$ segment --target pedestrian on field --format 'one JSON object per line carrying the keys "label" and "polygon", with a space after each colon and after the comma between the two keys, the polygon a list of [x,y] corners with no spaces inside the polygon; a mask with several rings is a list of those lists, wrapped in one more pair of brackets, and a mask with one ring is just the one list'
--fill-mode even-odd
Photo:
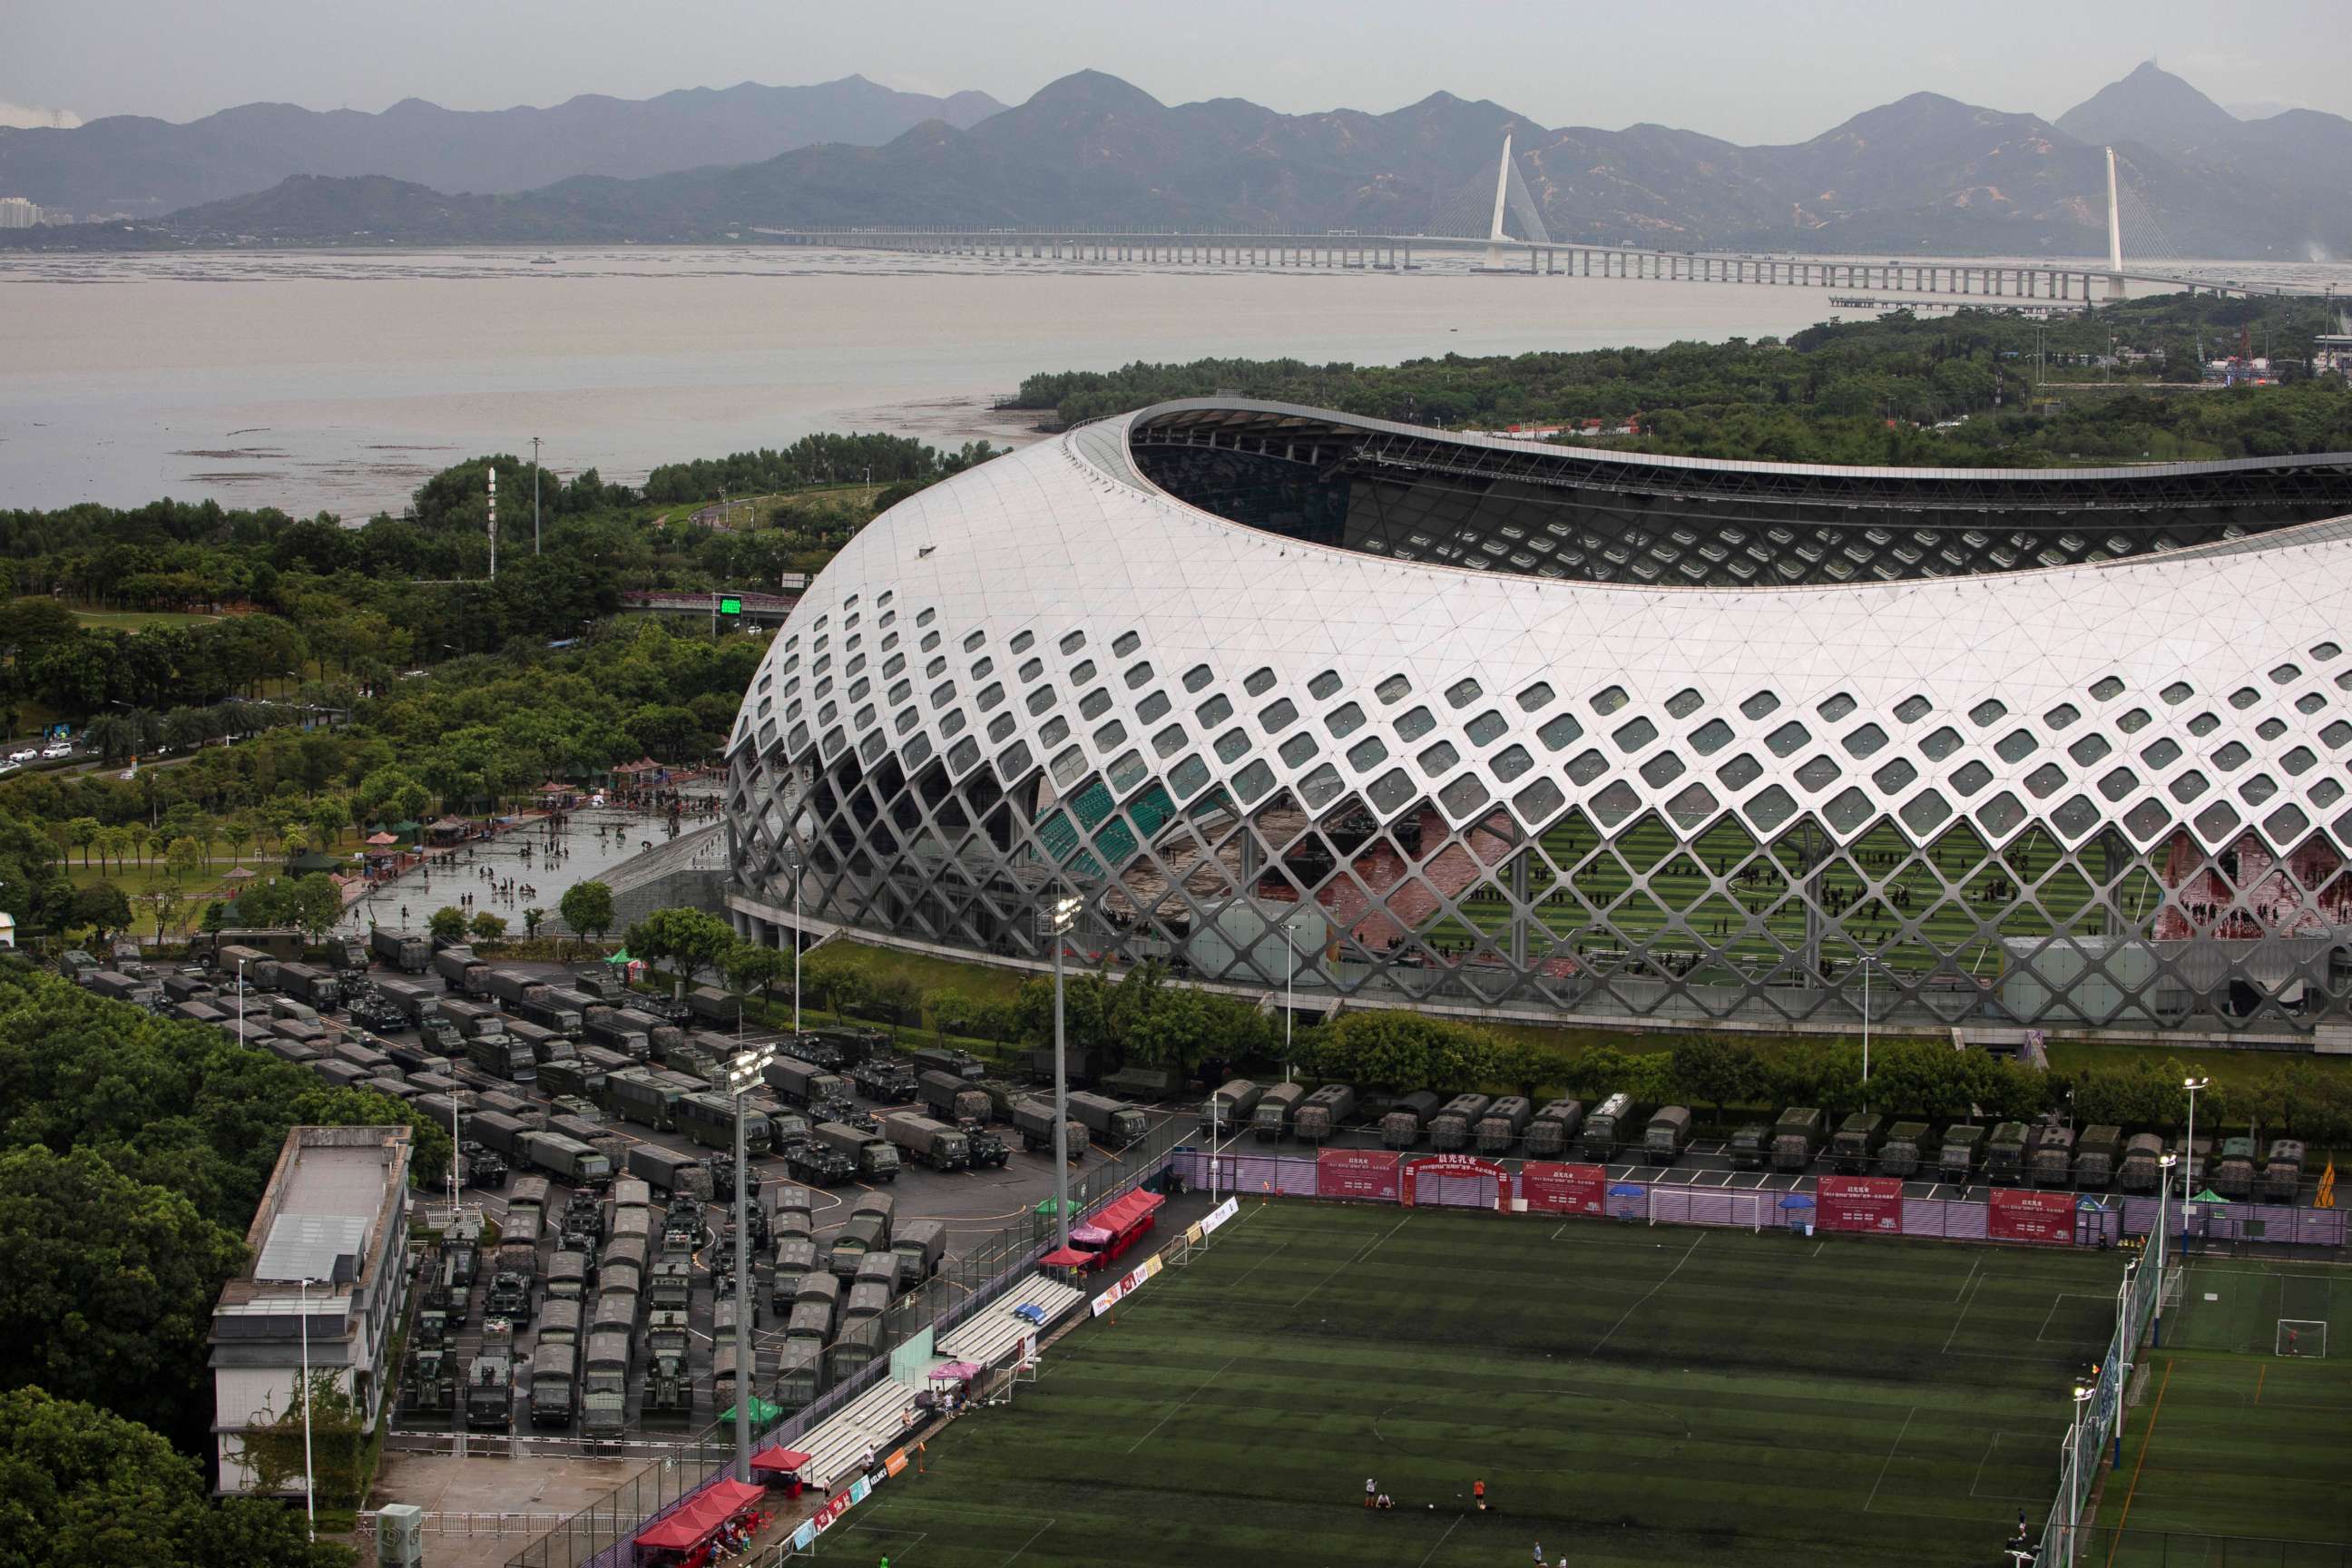
{"label": "pedestrian on field", "polygon": [[1377,1495],[1375,1480],[1368,1476],[1365,1484],[1365,1500],[1364,1506],[1368,1509],[1374,1507]]}
{"label": "pedestrian on field", "polygon": [[1546,1568],[1546,1558],[1539,1541],[1534,1542],[1533,1552],[1533,1562],[1536,1568]]}
{"label": "pedestrian on field", "polygon": [[1477,1510],[1484,1512],[1486,1509],[1486,1484],[1482,1478],[1474,1481],[1473,1496]]}

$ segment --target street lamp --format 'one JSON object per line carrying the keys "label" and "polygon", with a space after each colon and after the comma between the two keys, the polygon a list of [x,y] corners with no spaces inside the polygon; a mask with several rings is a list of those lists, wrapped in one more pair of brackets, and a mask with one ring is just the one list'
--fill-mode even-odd
{"label": "street lamp", "polygon": [[763,1069],[780,1055],[773,1045],[749,1049],[733,1058],[725,1070],[725,1085],[733,1110],[735,1179],[734,1206],[736,1243],[735,1271],[736,1306],[735,1340],[737,1374],[735,1384],[736,1480],[749,1484],[750,1477],[750,1408],[754,1379],[750,1333],[750,1257],[744,1096],[762,1081]]}
{"label": "street lamp", "polygon": [[302,1407],[304,1447],[304,1484],[309,1538],[315,1544],[315,1501],[310,1415],[307,1293],[310,1279],[304,1278],[297,1280],[299,1298],[300,1365],[299,1389]]}
{"label": "street lamp", "polygon": [[1874,958],[1865,952],[1860,959],[1864,976],[1862,1029],[1862,1060],[1863,1111],[1867,1114],[1867,1086],[1870,1075],[1870,1027],[1871,1024],[1870,984]]}
{"label": "street lamp", "polygon": [[2067,1503],[2068,1520],[2064,1561],[2069,1566],[2074,1563],[2080,1523],[2080,1508],[2083,1493],[2081,1437],[2084,1413],[2096,1391],[2094,1385],[2078,1384],[2073,1389],[2074,1409],[2070,1431]]}
{"label": "street lamp", "polygon": [[2183,1233],[2180,1254],[2185,1260],[2188,1252],[2189,1211],[2195,1171],[2194,1142],[2195,1105],[2197,1093],[2210,1085],[2210,1077],[2193,1076],[2182,1080],[2188,1094],[2187,1127],[2182,1155],[2183,1179]]}
{"label": "street lamp", "polygon": [[793,1031],[796,1040],[802,1027],[801,997],[801,958],[803,942],[802,926],[802,879],[804,868],[804,860],[796,854],[792,858],[793,896],[792,910],[793,921]]}
{"label": "street lamp", "polygon": [[245,1013],[245,970],[247,960],[241,956],[237,961],[236,970],[238,1009],[238,1039],[241,1047],[247,1044],[247,1027]]}
{"label": "street lamp", "polygon": [[2153,1318],[2152,1342],[2157,1348],[2161,1348],[2162,1310],[2165,1285],[2164,1271],[2164,1252],[2167,1225],[2166,1209],[2172,1168],[2180,1156],[2166,1153],[2159,1157],[2159,1208],[2154,1230],[2155,1243],[2155,1284],[2156,1295]]}
{"label": "street lamp", "polygon": [[1047,921],[1053,944],[1055,1083],[1055,1219],[1057,1250],[1068,1248],[1068,1115],[1064,997],[1064,948],[1066,936],[1073,928],[1083,901],[1075,896],[1059,899],[1049,909]]}

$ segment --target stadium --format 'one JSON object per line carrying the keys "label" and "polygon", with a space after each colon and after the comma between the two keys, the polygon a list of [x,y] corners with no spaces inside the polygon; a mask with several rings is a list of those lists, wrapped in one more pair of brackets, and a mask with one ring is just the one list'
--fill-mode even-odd
{"label": "stadium", "polygon": [[1175,402],[1085,426],[922,490],[877,519],[811,585],[749,689],[730,742],[728,904],[739,931],[774,942],[793,928],[1028,967],[1051,960],[1050,909],[1079,900],[1066,952],[1089,964],[1163,961],[1181,977],[1310,1009],[1401,1004],[1495,1019],[1827,1030],[1877,1025],[2296,1038],[2344,1025],[2352,974],[2352,817],[2343,776],[2352,727],[2352,454],[2085,469],[1837,468],[1653,457],[1435,431],[1304,407],[1221,398]]}

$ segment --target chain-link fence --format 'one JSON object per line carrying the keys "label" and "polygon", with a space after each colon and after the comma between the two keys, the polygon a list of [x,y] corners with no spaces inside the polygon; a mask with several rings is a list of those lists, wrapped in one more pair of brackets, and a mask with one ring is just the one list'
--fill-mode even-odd
{"label": "chain-link fence", "polygon": [[[804,1406],[755,1430],[754,1448],[794,1442],[890,1373],[891,1353],[928,1331],[936,1340],[1026,1276],[1055,1242],[1056,1224],[1048,1205],[1032,1211],[946,1261],[936,1277],[896,1300],[883,1317],[880,1340],[870,1348],[861,1341],[851,1352],[859,1363]],[[562,1522],[509,1560],[509,1568],[621,1568],[629,1562],[631,1541],[639,1531],[725,1474],[732,1459],[731,1425],[715,1424],[681,1445],[677,1457],[656,1463]],[[1166,1169],[1175,1147],[1192,1129],[1189,1117],[1162,1120],[1144,1139],[1095,1170],[1071,1175],[1070,1194],[1073,1218],[1150,1180]],[[827,1363],[849,1341],[826,1347]]]}
{"label": "chain-link fence", "polygon": [[[2076,1532],[2074,1563],[2101,1568],[2352,1568],[2352,1544],[2211,1535],[2131,1527],[2124,1528],[2084,1526]],[[2056,1568],[2063,1559],[2045,1558],[2040,1560]]]}
{"label": "chain-link fence", "polygon": [[2050,1568],[2075,1563],[2086,1547],[2087,1513],[2110,1441],[2120,1433],[2134,1357],[2145,1338],[2162,1288],[2155,1267],[2136,1264],[2128,1268],[2117,1291],[2116,1325],[2107,1347],[2098,1359],[2096,1378],[2077,1389],[2075,1415],[2060,1447],[2060,1488],[2043,1531],[2037,1563]]}

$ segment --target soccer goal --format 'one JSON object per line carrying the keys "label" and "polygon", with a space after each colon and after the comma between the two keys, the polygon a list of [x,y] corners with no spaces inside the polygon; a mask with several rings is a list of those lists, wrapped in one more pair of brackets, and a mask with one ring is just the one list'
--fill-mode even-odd
{"label": "soccer goal", "polygon": [[2275,1351],[2276,1355],[2324,1359],[2327,1352],[2327,1321],[2324,1320],[2283,1319],[2277,1320]]}

